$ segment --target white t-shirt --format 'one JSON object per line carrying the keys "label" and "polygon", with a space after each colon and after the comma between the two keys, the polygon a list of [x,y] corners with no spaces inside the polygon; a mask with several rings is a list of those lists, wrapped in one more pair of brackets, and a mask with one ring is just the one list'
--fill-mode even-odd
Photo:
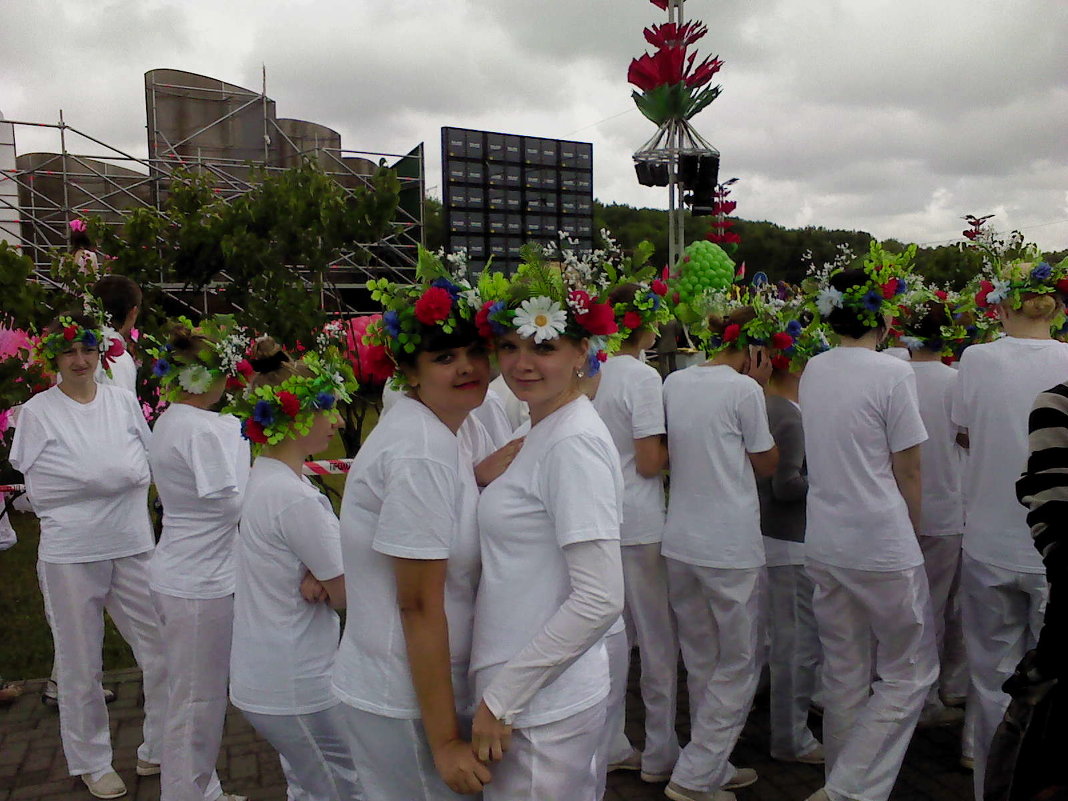
{"label": "white t-shirt", "polygon": [[970,447],[964,470],[965,526],[963,549],[971,558],[996,566],[1028,573],[1045,573],[1040,556],[1034,546],[1026,520],[1026,510],[1016,499],[1015,484],[1026,465],[1028,450],[1028,421],[1031,408],[1038,394],[1068,379],[1068,345],[1054,340],[1038,340],[1006,337],[990,343],[968,347],[962,355],[952,406],[952,422],[968,430]]}
{"label": "white t-shirt", "polygon": [[529,422],[529,409],[527,403],[519,400],[507,383],[502,375],[498,375],[490,384],[489,389],[495,391],[502,400],[507,415],[513,432],[517,430],[525,423]]}
{"label": "white t-shirt", "polygon": [[623,513],[621,528],[621,541],[624,546],[661,542],[664,526],[665,502],[662,476],[645,478],[638,473],[635,460],[635,440],[666,433],[663,402],[663,381],[655,369],[628,355],[619,355],[611,358],[602,365],[600,381],[593,404],[609,431],[620,455],[624,480]]}
{"label": "white t-shirt", "polygon": [[260,714],[294,715],[309,714],[332,707],[338,702],[332,693],[330,679],[339,636],[339,617],[326,603],[307,603],[298,590],[306,569],[321,581],[336,578],[343,573],[337,521],[329,502],[312,483],[278,460],[260,456],[252,467],[245,495],[235,550],[236,576],[233,635],[230,672],[230,697],[236,708]]}
{"label": "white t-shirt", "polygon": [[757,382],[726,365],[696,365],[671,373],[664,382],[664,397],[671,464],[671,485],[662,549],[663,555],[689,564],[721,568],[756,568],[765,564],[757,488],[748,453],[762,453],[775,447],[770,433],[763,391]]}
{"label": "white t-shirt", "polygon": [[241,436],[240,421],[229,415],[222,415],[181,403],[173,403],[158,417],[148,453],[153,476],[163,509],[163,532],[150,563],[150,586],[155,591],[181,598],[206,599],[223,597],[234,593],[233,545],[241,512],[242,494],[248,479],[250,460],[249,443]]}
{"label": "white t-shirt", "polygon": [[97,385],[95,400],[85,405],[67,397],[57,385],[33,397],[21,407],[10,455],[12,465],[25,474],[28,496],[41,523],[39,560],[53,563],[80,563],[124,557],[149,551],[155,544],[147,507],[150,473],[147,455],[150,433],[134,395],[112,386]]}
{"label": "white t-shirt", "polygon": [[[584,395],[555,411],[531,428],[519,453],[505,472],[483,490],[478,510],[483,578],[478,589],[471,667],[475,682],[475,699],[481,698],[499,671],[536,636],[569,596],[572,587],[562,548],[575,543],[600,540],[618,540],[623,481],[618,454],[607,429]],[[551,682],[540,689],[513,722],[518,729],[562,720],[588,708],[607,696],[609,685],[607,653],[601,639]]]}
{"label": "white t-shirt", "polygon": [[488,389],[484,402],[469,415],[478,420],[488,433],[494,445],[499,448],[507,444],[513,437],[514,430],[509,419],[504,401],[500,395],[492,389]]}
{"label": "white t-shirt", "polygon": [[922,526],[918,533],[929,536],[958,535],[963,532],[964,525],[961,480],[963,465],[962,450],[955,442],[957,430],[951,419],[952,392],[958,375],[956,370],[938,361],[910,361],[915,375],[919,411],[929,438],[921,445],[922,509]]}
{"label": "white t-shirt", "polygon": [[838,347],[811,358],[801,379],[799,396],[803,417],[809,484],[807,503],[806,558],[839,567],[873,571],[894,571],[920,566],[924,561],[903,499],[892,471],[891,455],[922,443],[928,437],[919,413],[914,374],[909,364],[890,356],[859,347]]}
{"label": "white t-shirt", "polygon": [[[445,610],[448,622],[453,688],[458,711],[468,712],[471,705],[468,675],[475,597],[479,579],[479,542],[476,515],[478,491],[472,468],[473,458],[461,441],[427,406],[402,395],[361,446],[347,477],[341,511],[342,548],[349,613],[333,676],[334,692],[345,704],[390,718],[415,719],[421,716],[411,677],[403,628],[397,604],[393,557],[421,560],[446,560]],[[489,436],[469,418],[470,430]]]}

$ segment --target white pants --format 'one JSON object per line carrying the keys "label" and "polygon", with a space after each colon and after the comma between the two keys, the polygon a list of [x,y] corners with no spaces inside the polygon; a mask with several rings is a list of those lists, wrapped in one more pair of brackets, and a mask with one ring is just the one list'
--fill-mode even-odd
{"label": "white pants", "polygon": [[1000,689],[1025,653],[1036,644],[1042,624],[1048,585],[1044,574],[1020,572],[987,564],[963,554],[961,591],[964,619],[965,642],[974,690],[972,700],[975,707],[974,727],[975,790],[977,799],[982,799],[987,756],[993,736],[1011,699]]}
{"label": "white pants", "polygon": [[923,567],[883,572],[846,569],[810,561],[806,567],[816,586],[813,605],[824,655],[823,678],[826,702],[823,728],[826,757],[826,789],[831,800],[856,799],[863,801],[886,801],[894,785],[926,697],[938,674],[937,650],[935,646],[929,592]]}
{"label": "white pants", "polygon": [[105,608],[131,649],[143,673],[144,708],[143,741],[136,754],[141,760],[159,763],[162,755],[162,735],[166,709],[166,672],[158,617],[153,606],[148,585],[149,552],[127,557],[85,563],[61,564],[38,561],[38,575],[48,619],[53,635],[59,692],[60,733],[70,775],[91,774],[111,768],[112,759],[108,714],[101,687]]}
{"label": "white pants", "polygon": [[[457,801],[466,797],[451,790],[438,773],[421,721],[417,719],[398,719],[375,714],[342,703],[339,707],[345,733],[362,786],[368,801]],[[462,729],[470,722],[461,720]],[[492,765],[491,770],[496,778],[496,770]]]}
{"label": "white pants", "polygon": [[671,602],[677,619],[680,645],[688,675],[691,727],[691,740],[682,751],[673,772],[672,781],[688,789],[711,791],[719,789],[733,776],[735,770],[728,760],[746,720],[759,678],[762,647],[761,607],[765,578],[765,568],[729,569],[696,566],[667,558]]}
{"label": "white pants", "polygon": [[919,535],[918,539],[924,558],[924,565],[928,580],[940,667],[939,680],[931,692],[930,703],[936,702],[939,690],[943,697],[963,697],[967,695],[969,682],[966,658],[964,648],[959,597],[961,566],[961,535],[929,536]]}
{"label": "white pants", "polygon": [[161,801],[216,801],[223,791],[215,769],[219,753],[228,701],[228,685],[234,602],[233,595],[212,599],[186,599],[153,592],[153,602],[161,620],[168,676],[168,699],[161,768]]}
{"label": "white pants", "polygon": [[493,778],[483,792],[484,801],[599,801],[596,752],[601,738],[605,720],[605,701],[560,721],[513,731],[510,748],[503,760],[490,766]]}
{"label": "white pants", "polygon": [[775,759],[793,760],[820,745],[808,727],[809,708],[817,686],[821,659],[819,637],[812,606],[813,602],[814,584],[802,565],[782,565],[768,568],[770,709],[770,754]]}
{"label": "white pants", "polygon": [[630,650],[625,629],[605,636],[605,643],[609,665],[610,688],[606,703],[606,716],[597,754],[597,769],[598,791],[596,796],[599,800],[605,792],[608,765],[621,761],[629,756],[633,748],[625,734],[625,706]]}
{"label": "white pants", "polygon": [[645,745],[642,755],[642,770],[652,773],[670,773],[678,759],[680,748],[675,728],[679,646],[675,619],[670,604],[666,562],[660,551],[660,543],[625,546],[621,549],[625,589],[624,619],[627,625],[627,641],[638,646],[641,662],[640,691],[645,711]]}
{"label": "white pants", "polygon": [[284,773],[287,780],[289,801],[352,801],[368,798],[363,795],[348,740],[343,713],[344,704],[338,704],[320,712],[298,715],[268,715],[241,710],[243,715],[261,736],[270,743],[280,755]]}

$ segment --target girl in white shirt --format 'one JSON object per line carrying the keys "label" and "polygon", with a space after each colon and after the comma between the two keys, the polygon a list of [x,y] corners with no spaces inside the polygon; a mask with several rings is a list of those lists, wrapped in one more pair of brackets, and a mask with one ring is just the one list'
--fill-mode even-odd
{"label": "girl in white shirt", "polygon": [[113,769],[107,712],[100,683],[105,607],[132,649],[144,675],[145,711],[144,742],[138,749],[137,773],[158,773],[166,699],[165,666],[157,616],[149,593],[148,566],[154,543],[147,507],[149,431],[135,397],[125,390],[95,382],[94,375],[103,350],[110,346],[92,319],[76,314],[60,318],[47,328],[36,348],[37,357],[62,378],[61,383],[34,397],[22,407],[11,450],[10,462],[25,475],[28,495],[41,524],[38,573],[55,646],[62,742],[70,774],[80,775],[90,792],[98,798],[116,798],[126,793],[124,783]]}
{"label": "girl in white shirt", "polygon": [[917,405],[914,373],[908,363],[875,351],[898,309],[900,293],[907,289],[907,258],[884,254],[875,244],[863,268],[834,273],[818,295],[817,308],[840,339],[840,345],[809,360],[799,386],[809,483],[805,545],[807,569],[817,588],[813,601],[823,652],[825,784],[809,801],[856,799],[885,801],[890,795],[925,699],[938,673],[927,579],[915,533],[921,518],[920,445],[927,437]]}
{"label": "girl in white shirt", "polygon": [[399,369],[393,383],[403,390],[360,449],[347,478],[341,514],[342,551],[350,603],[360,613],[349,617],[334,668],[333,689],[342,702],[349,737],[365,792],[374,801],[437,801],[479,792],[491,773],[473,754],[467,733],[471,710],[468,674],[475,593],[479,575],[479,547],[475,512],[479,493],[472,464],[494,449],[487,433],[470,414],[484,402],[490,374],[487,346],[471,320],[475,311],[461,296],[461,287],[443,277],[429,286],[379,285],[377,296],[386,308],[382,325],[371,330],[372,341],[389,350]]}
{"label": "girl in white shirt", "polygon": [[982,798],[987,753],[992,738],[1010,700],[1001,688],[1017,663],[1038,639],[1048,587],[1043,564],[1032,542],[1024,508],[1015,502],[1015,483],[1026,466],[1028,447],[1028,416],[1037,395],[1068,377],[1068,345],[1050,338],[1051,325],[1063,307],[1068,265],[1049,266],[1037,258],[999,265],[995,283],[984,284],[976,299],[980,308],[996,309],[1006,336],[990,343],[970,346],[962,355],[952,402],[952,421],[966,431],[961,441],[969,446],[963,479],[965,506],[961,590],[965,645],[974,692],[968,708],[975,711],[974,777],[977,798]]}
{"label": "girl in white shirt", "polygon": [[255,728],[282,756],[290,797],[323,801],[363,799],[337,701],[330,689],[330,676],[340,634],[338,615],[331,609],[345,607],[345,590],[337,520],[329,501],[302,474],[304,459],[327,448],[341,423],[335,404],[347,400],[355,385],[349,363],[330,349],[322,356],[310,351],[298,362],[291,361],[270,337],[257,339],[250,362],[255,372],[249,390],[232,404],[247,437],[262,448],[253,465],[244,496],[235,552],[235,589],[233,635],[230,668],[230,698]]}
{"label": "girl in white shirt", "polygon": [[[656,339],[658,324],[671,317],[660,295],[645,284],[627,283],[612,291],[608,299],[614,308],[616,321],[626,335],[620,348],[603,364],[592,404],[607,427],[620,454],[624,480],[623,515],[621,525],[622,562],[625,582],[624,630],[607,638],[613,692],[609,700],[606,740],[608,770],[637,770],[645,782],[667,781],[679,755],[679,742],[675,731],[678,649],[676,626],[668,597],[666,564],[660,552],[665,508],[662,472],[667,463],[666,429],[664,424],[663,383],[658,371],[640,360],[643,352],[651,348]],[[641,754],[633,750],[623,734],[625,695],[632,641],[638,644],[642,665],[640,689],[645,708],[645,748]]]}
{"label": "girl in white shirt", "polygon": [[578,270],[562,272],[539,262],[524,263],[508,288],[494,297],[481,293],[485,304],[478,321],[495,335],[501,374],[518,399],[529,405],[531,427],[514,461],[482,494],[478,510],[482,566],[477,602],[471,667],[478,704],[473,724],[473,746],[481,759],[494,761],[493,780],[483,792],[487,801],[539,798],[563,801],[594,801],[601,782],[595,759],[604,725],[609,676],[603,637],[622,612],[623,593],[619,530],[623,483],[618,454],[607,430],[580,388],[580,378],[597,368],[602,336],[617,332],[611,308],[581,288]]}
{"label": "girl in white shirt", "polygon": [[150,585],[161,622],[168,668],[168,708],[161,776],[161,801],[232,801],[241,797],[223,793],[215,770],[226,711],[234,605],[233,549],[250,462],[248,442],[242,438],[238,419],[214,411],[223,397],[228,377],[236,375],[236,356],[245,350],[239,334],[231,339],[217,321],[206,321],[194,332],[184,320],[174,326],[167,349],[156,354],[155,372],[161,376],[161,394],[172,403],[156,421],[148,456],[163,511],[163,531],[150,565]]}
{"label": "girl in white shirt", "polygon": [[705,688],[691,700],[691,741],[682,751],[665,793],[676,801],[733,800],[730,789],[755,782],[755,770],[733,767],[728,759],[744,724],[757,686],[762,651],[760,617],[765,572],[755,475],[770,475],[778,462],[778,453],[771,436],[762,388],[772,368],[763,347],[751,345],[749,328],[758,321],[754,307],[724,299],[722,312],[708,317],[706,347],[712,356],[707,362],[672,373],[665,381],[664,395],[672,480],[661,553],[667,558],[669,591],[678,626],[682,655],[694,687]]}

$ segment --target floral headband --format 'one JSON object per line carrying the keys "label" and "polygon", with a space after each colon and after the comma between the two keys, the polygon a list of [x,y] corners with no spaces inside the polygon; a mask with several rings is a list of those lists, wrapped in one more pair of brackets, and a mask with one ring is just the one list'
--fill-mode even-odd
{"label": "floral headband", "polygon": [[31,358],[42,365],[52,372],[56,372],[56,360],[57,356],[71,349],[74,343],[81,343],[88,348],[99,350],[102,367],[107,375],[111,375],[110,364],[125,351],[124,340],[113,329],[103,326],[96,328],[86,328],[66,314],[59,318],[60,328],[32,339]]}
{"label": "floral headband", "polygon": [[[334,412],[339,402],[349,402],[358,385],[348,361],[336,347],[332,346],[322,353],[312,351],[306,352],[299,362],[311,375],[290,375],[280,385],[260,386],[237,395],[224,410],[242,420],[242,434],[255,445],[274,445],[287,438],[305,435],[310,431],[316,414],[326,411]],[[276,365],[257,365],[263,367],[279,367],[289,359],[280,351],[281,356],[269,357]]]}
{"label": "floral headband", "polygon": [[1068,259],[1063,260],[1055,266],[1041,260],[1041,255],[1036,246],[1030,245],[1025,256],[1002,263],[992,263],[979,278],[977,289],[973,297],[975,306],[989,315],[998,304],[1004,303],[1017,310],[1022,306],[1025,294],[1050,294],[1055,292],[1068,295]]}
{"label": "floral headband", "polygon": [[191,357],[183,347],[176,348],[169,343],[159,347],[148,348],[147,352],[154,358],[153,373],[159,380],[162,398],[174,402],[183,392],[196,395],[206,393],[219,378],[225,377],[227,389],[240,389],[254,370],[246,357],[249,337],[245,330],[237,326],[232,315],[220,315],[202,320],[197,327],[188,318],[180,317],[174,322],[190,331],[189,351],[193,349],[193,339],[200,340],[201,345]]}
{"label": "floral headband", "polygon": [[[574,251],[574,242],[564,236],[560,244],[541,247],[529,245],[522,249],[523,261],[510,279],[498,272],[483,271],[477,289],[482,305],[475,319],[482,333],[499,336],[514,329],[522,338],[533,338],[537,344],[564,336],[589,340],[588,376],[596,375],[609,353],[616,351],[632,329],[620,327],[617,321],[617,311],[607,300],[613,285],[622,278],[628,283],[641,274],[652,248],[640,244],[633,256],[627,260],[606,231],[601,231],[607,247],[581,256]],[[638,300],[648,307],[648,320],[663,306],[646,297]],[[629,322],[643,322],[632,317]]]}
{"label": "floral headband", "polygon": [[875,328],[883,315],[898,316],[902,302],[902,296],[908,291],[912,275],[912,264],[916,251],[916,245],[911,245],[904,253],[894,254],[884,250],[878,242],[873,240],[869,252],[860,268],[868,280],[860,285],[841,291],[830,285],[830,278],[845,268],[838,262],[814,273],[806,282],[806,288],[814,291],[814,306],[820,317],[826,318],[837,308],[846,308],[855,312],[868,327]]}

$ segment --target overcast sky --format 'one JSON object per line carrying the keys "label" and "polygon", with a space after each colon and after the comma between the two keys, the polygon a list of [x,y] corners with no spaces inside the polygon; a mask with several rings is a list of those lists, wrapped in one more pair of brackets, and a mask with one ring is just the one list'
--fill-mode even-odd
{"label": "overcast sky", "polygon": [[[644,206],[665,206],[666,190],[639,187],[629,157],[655,130],[634,108],[625,76],[630,59],[645,50],[642,27],[667,19],[649,0],[23,0],[0,0],[0,109],[8,119],[54,123],[63,108],[68,123],[137,155],[145,155],[144,71],[175,67],[258,90],[266,63],[268,95],[277,102],[278,116],[313,120],[340,131],[344,148],[401,153],[425,141],[430,193],[440,196],[440,126],[460,126],[594,142],[596,198]],[[709,25],[700,50],[724,58],[723,95],[695,119],[696,128],[722,152],[722,177],[737,177],[738,215],[777,223],[868,230],[876,235],[929,244],[959,240],[962,213],[995,213],[998,228],[1020,227],[1045,249],[1068,248],[1068,1],[1045,0],[686,0],[686,14]],[[59,149],[54,134],[17,129],[18,152]]]}

